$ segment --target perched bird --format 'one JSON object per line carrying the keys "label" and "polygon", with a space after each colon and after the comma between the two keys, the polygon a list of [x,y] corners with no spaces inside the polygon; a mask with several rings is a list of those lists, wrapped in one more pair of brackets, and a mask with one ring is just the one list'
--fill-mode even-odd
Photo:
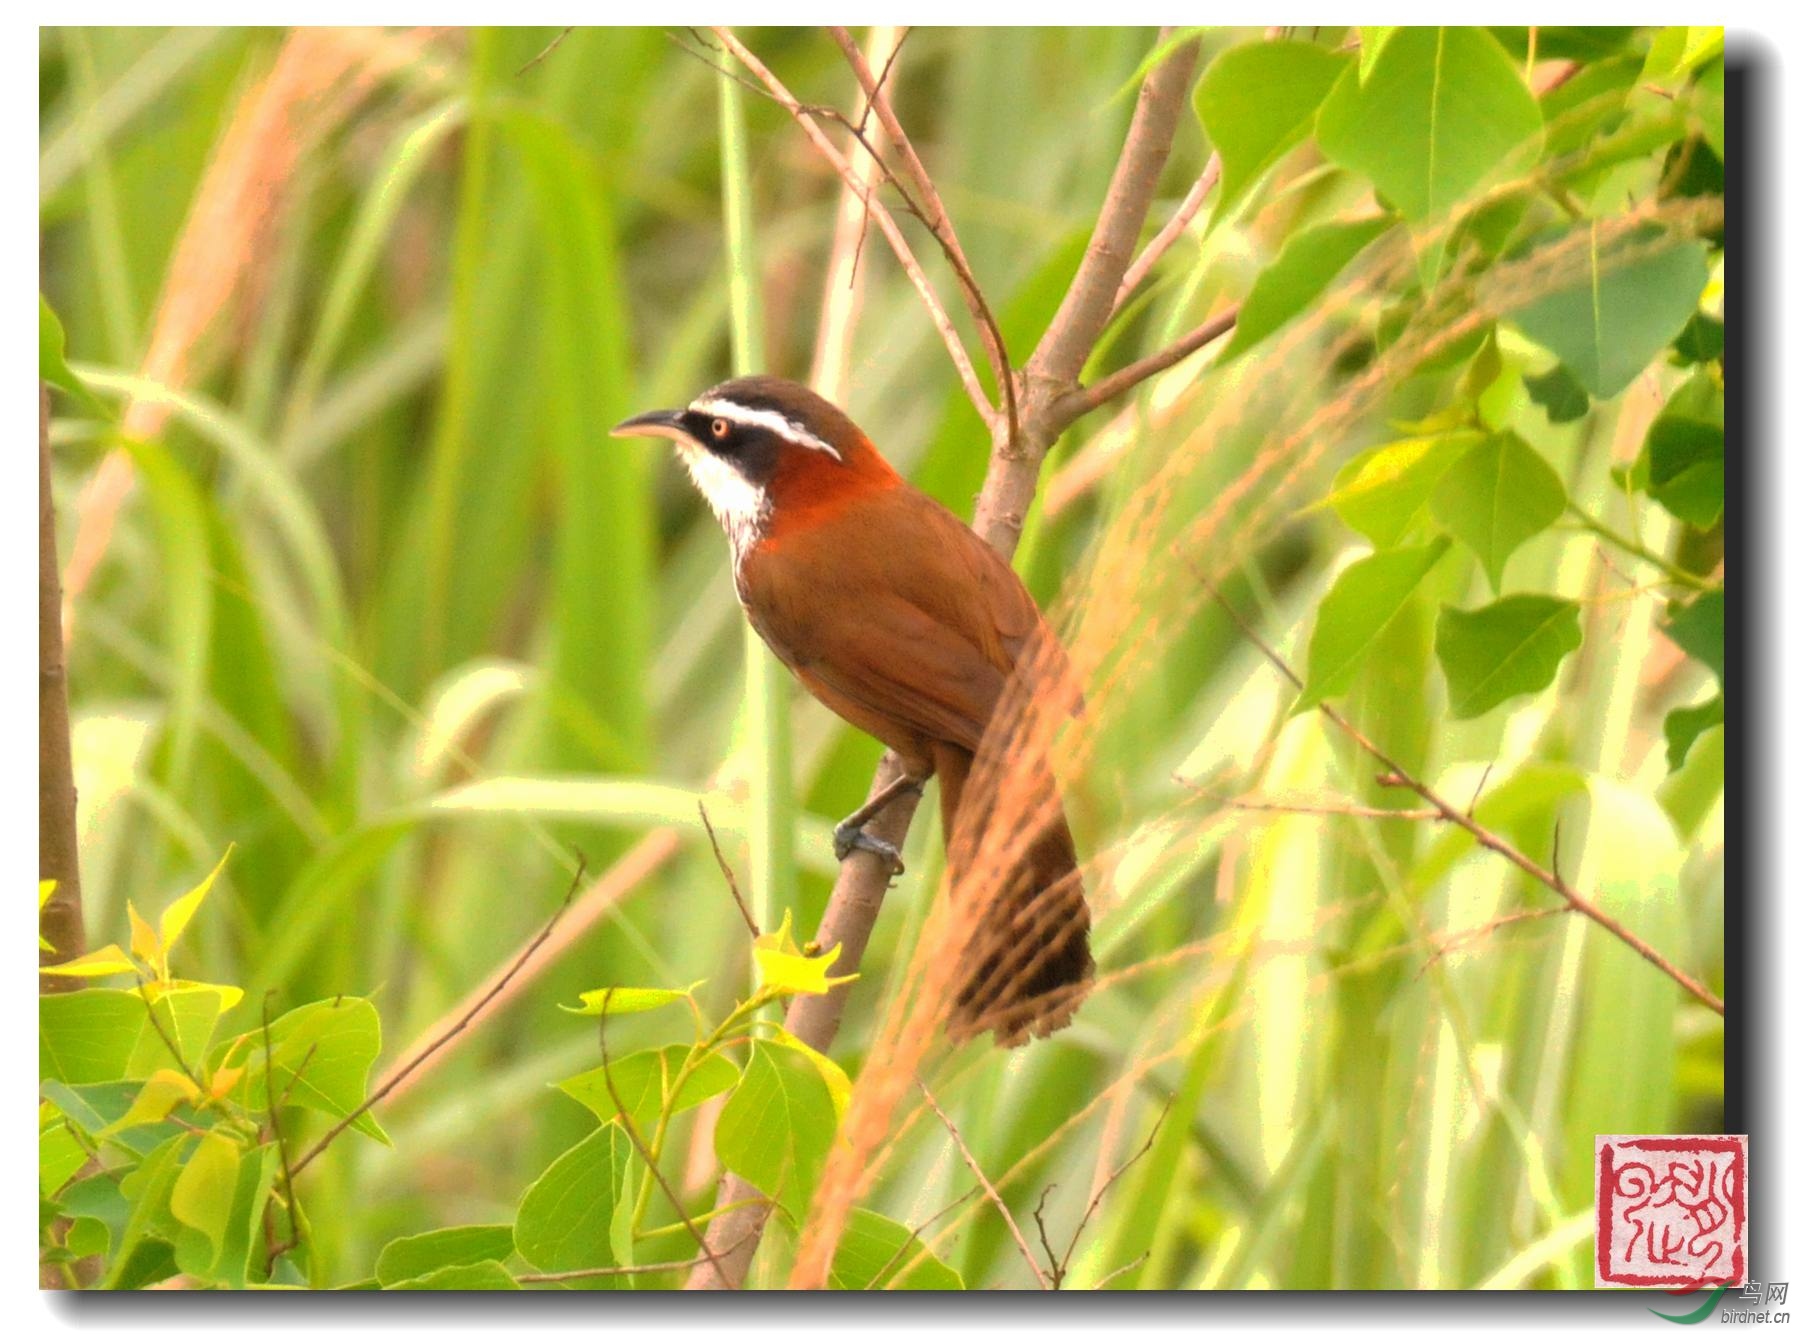
{"label": "perched bird", "polygon": [[902,478],[844,412],[802,385],[768,375],[727,380],[681,409],[643,413],[619,424],[613,435],[668,437],[729,539],[737,595],[755,631],[816,699],[896,752],[907,775],[834,830],[841,861],[854,847],[876,852],[900,872],[899,853],[860,827],[904,790],[938,777],[953,899],[980,885],[985,906],[969,942],[947,1026],[955,1039],[991,1029],[1008,1046],[1067,1024],[1094,971],[1087,938],[1089,923],[1074,843],[1047,768],[1029,771],[1030,805],[1000,808],[1004,815],[1029,814],[1009,841],[981,849],[1006,852],[1007,870],[979,874],[971,867],[1009,767],[1007,725],[988,732],[1010,684],[1057,712],[1079,706],[1062,651],[1020,579],[1000,556],[954,514]]}

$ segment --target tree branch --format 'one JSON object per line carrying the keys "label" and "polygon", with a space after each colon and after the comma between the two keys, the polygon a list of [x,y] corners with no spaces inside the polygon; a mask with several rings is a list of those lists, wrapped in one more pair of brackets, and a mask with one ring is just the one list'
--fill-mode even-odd
{"label": "tree branch", "polygon": [[[40,540],[38,657],[39,663],[39,880],[56,880],[56,889],[39,913],[39,933],[54,949],[40,951],[40,965],[51,965],[78,957],[86,951],[82,905],[62,619],[62,601],[50,464],[48,388],[40,381]],[[40,992],[67,991],[81,986],[79,978],[40,976]]]}

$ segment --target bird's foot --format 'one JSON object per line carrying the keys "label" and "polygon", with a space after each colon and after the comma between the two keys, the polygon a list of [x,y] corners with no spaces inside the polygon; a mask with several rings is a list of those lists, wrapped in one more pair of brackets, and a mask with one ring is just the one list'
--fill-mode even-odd
{"label": "bird's foot", "polygon": [[836,857],[841,862],[845,861],[853,851],[866,851],[879,857],[889,864],[891,876],[900,876],[906,871],[898,848],[893,844],[870,835],[859,826],[842,823],[833,830],[833,841]]}

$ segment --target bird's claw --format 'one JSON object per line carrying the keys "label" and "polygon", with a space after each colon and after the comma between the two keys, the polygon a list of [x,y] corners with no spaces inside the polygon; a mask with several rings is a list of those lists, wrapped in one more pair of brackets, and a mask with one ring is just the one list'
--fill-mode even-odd
{"label": "bird's claw", "polygon": [[882,859],[889,865],[891,876],[900,876],[906,871],[898,848],[893,844],[870,835],[860,827],[840,825],[833,830],[834,849],[837,859],[841,862],[845,861],[853,851],[866,851]]}

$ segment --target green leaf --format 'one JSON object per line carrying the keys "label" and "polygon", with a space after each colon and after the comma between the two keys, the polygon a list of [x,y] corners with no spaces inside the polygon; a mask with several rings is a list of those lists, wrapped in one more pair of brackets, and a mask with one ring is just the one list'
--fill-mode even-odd
{"label": "green leaf", "polygon": [[1598,135],[1613,130],[1626,107],[1627,97],[1638,81],[1640,60],[1630,52],[1588,65],[1539,100],[1546,125],[1546,154],[1551,159],[1583,149]]}
{"label": "green leaf", "polygon": [[1514,64],[1491,35],[1477,28],[1402,27],[1384,44],[1366,78],[1342,77],[1319,110],[1318,142],[1326,157],[1368,178],[1387,202],[1413,224],[1438,220],[1506,163],[1517,172],[1530,168],[1537,157],[1542,114]]}
{"label": "green leaf", "polygon": [[1718,693],[1703,703],[1673,710],[1665,717],[1664,732],[1667,748],[1667,766],[1672,773],[1683,766],[1693,745],[1702,733],[1712,727],[1724,724],[1724,697]]}
{"label": "green leaf", "polygon": [[1664,632],[1688,654],[1714,671],[1717,678],[1724,683],[1725,605],[1724,592],[1717,590],[1698,597],[1684,606],[1671,606]]}
{"label": "green leaf", "polygon": [[1359,25],[1358,30],[1360,48],[1359,65],[1359,77],[1361,81],[1369,76],[1384,48],[1399,29],[1395,26],[1367,26]]}
{"label": "green leaf", "polygon": [[1374,553],[1353,563],[1341,573],[1321,603],[1309,645],[1307,674],[1304,689],[1292,711],[1298,713],[1348,689],[1366,654],[1396,617],[1451,543],[1442,536],[1427,545]]}
{"label": "green leaf", "polygon": [[211,1249],[205,1260],[209,1267],[217,1257],[233,1208],[242,1152],[239,1142],[215,1129],[204,1135],[174,1181],[170,1194],[170,1210],[179,1222],[204,1236]]}
{"label": "green leaf", "polygon": [[1724,29],[1719,26],[1673,26],[1664,28],[1655,37],[1644,62],[1642,78],[1648,82],[1668,82],[1673,81],[1721,55],[1724,44]]}
{"label": "green leaf", "polygon": [[172,1254],[168,1255],[167,1271],[159,1259],[155,1264],[155,1275],[147,1275],[146,1265],[133,1263],[135,1254],[167,1224],[180,1230],[169,1209],[171,1190],[183,1166],[183,1153],[196,1140],[186,1133],[177,1133],[147,1155],[137,1168],[125,1175],[119,1186],[131,1209],[119,1239],[112,1267],[103,1285],[114,1290],[167,1276],[176,1269]]}
{"label": "green leaf", "polygon": [[1589,396],[1564,364],[1559,363],[1546,373],[1523,378],[1523,383],[1531,399],[1543,408],[1550,424],[1569,423],[1581,418],[1589,410]]}
{"label": "green leaf", "polygon": [[1523,542],[1549,527],[1566,510],[1566,494],[1557,473],[1525,442],[1510,431],[1491,436],[1462,455],[1436,484],[1431,501],[1433,516],[1478,556],[1493,590],[1500,591],[1507,559]]}
{"label": "green leaf", "polygon": [[1698,310],[1671,344],[1679,365],[1695,365],[1719,360],[1724,352],[1724,323],[1719,319]]}
{"label": "green leaf", "polygon": [[611,1229],[634,1148],[620,1126],[609,1122],[558,1157],[524,1192],[514,1227],[514,1241],[519,1254],[538,1271],[555,1272],[618,1265],[611,1243]]}
{"label": "green leaf", "polygon": [[922,1242],[900,1223],[863,1208],[854,1208],[838,1243],[829,1272],[828,1286],[837,1290],[964,1290],[963,1277],[927,1250]]}
{"label": "green leaf", "polygon": [[39,1190],[41,1196],[53,1197],[88,1160],[87,1148],[77,1137],[70,1123],[59,1114],[46,1126],[41,1127],[39,1134]]}
{"label": "green leaf", "polygon": [[1221,182],[1211,218],[1224,218],[1254,184],[1278,160],[1304,138],[1312,126],[1317,109],[1342,72],[1350,67],[1349,58],[1308,42],[1283,40],[1247,43],[1227,49],[1211,61],[1198,81],[1194,97],[1195,109],[1222,163]]}
{"label": "green leaf", "polygon": [[780,1025],[772,1026],[768,1043],[795,1051],[815,1068],[825,1083],[832,1098],[837,1119],[842,1122],[851,1098],[852,1084],[846,1072],[837,1062],[805,1042]]}
{"label": "green leaf", "polygon": [[[1531,339],[1553,352],[1593,397],[1607,400],[1623,390],[1646,365],[1681,332],[1694,312],[1709,277],[1705,245],[1698,241],[1681,242],[1622,264],[1605,265],[1595,246],[1597,224],[1591,223],[1591,241],[1582,275],[1572,287],[1545,294],[1514,313],[1513,322]],[[1639,235],[1625,243],[1630,248],[1642,244],[1648,235]]]}
{"label": "green leaf", "polygon": [[[138,990],[96,988],[42,997],[39,1004],[40,1077],[77,1084],[144,1078],[163,1068],[195,1063],[205,1052],[220,1013],[236,1000],[237,990],[226,986],[184,984],[150,988],[152,1008]],[[170,1051],[171,1041],[182,1051],[179,1060]],[[153,1008],[161,1031],[149,1020]]]}
{"label": "green leaf", "polygon": [[759,972],[759,982],[762,987],[789,996],[800,994],[826,994],[832,987],[853,981],[857,975],[831,977],[827,972],[842,954],[843,946],[836,944],[823,954],[809,955],[796,943],[792,931],[792,910],[785,909],[780,926],[773,932],[760,934],[753,941],[753,956]]}
{"label": "green leaf", "polygon": [[[177,1263],[189,1274],[212,1281],[228,1289],[243,1289],[250,1285],[253,1269],[260,1273],[266,1258],[264,1215],[281,1161],[274,1143],[266,1143],[246,1153],[240,1162],[223,1238],[215,1255],[199,1231],[184,1228],[176,1246]],[[287,1224],[284,1211],[279,1224]]]}
{"label": "green leaf", "polygon": [[1219,358],[1223,362],[1247,351],[1309,307],[1353,258],[1391,225],[1390,216],[1379,216],[1320,224],[1293,234],[1270,264],[1257,276],[1240,309],[1231,340]]}
{"label": "green leaf", "polygon": [[425,1277],[448,1268],[472,1266],[488,1260],[502,1262],[513,1252],[513,1227],[506,1224],[449,1227],[397,1239],[385,1246],[378,1257],[375,1269],[376,1278],[385,1287]]}
{"label": "green leaf", "polygon": [[502,1264],[491,1259],[474,1263],[446,1267],[422,1276],[384,1285],[385,1290],[469,1291],[520,1290],[519,1285]]}
{"label": "green leaf", "polygon": [[1476,717],[1508,699],[1537,692],[1551,683],[1563,658],[1582,643],[1576,603],[1556,597],[1518,593],[1472,611],[1443,607],[1438,622],[1436,651],[1449,686],[1453,718]]}
{"label": "green leaf", "polygon": [[40,292],[40,359],[39,376],[41,380],[74,396],[85,408],[98,417],[105,418],[106,413],[92,393],[67,365],[65,332],[57,315]]}
{"label": "green leaf", "polygon": [[[738,1079],[738,1069],[730,1060],[715,1052],[704,1056],[684,1081],[679,1095],[668,1093],[682,1065],[693,1050],[691,1046],[675,1044],[628,1054],[611,1061],[612,1083],[640,1135],[648,1136],[666,1105],[670,1114],[678,1113],[730,1088]],[[602,1121],[610,1120],[618,1111],[608,1084],[608,1069],[604,1065],[557,1083],[558,1088],[591,1110]]]}
{"label": "green leaf", "polygon": [[605,1015],[609,1018],[648,1011],[691,997],[693,991],[705,981],[699,980],[684,989],[610,987],[580,993],[581,1007],[562,1006],[562,1010],[576,1015],[597,1017]]}
{"label": "green leaf", "polygon": [[1643,450],[1646,464],[1645,478],[1648,493],[1676,518],[1700,530],[1709,530],[1719,521],[1724,508],[1725,472],[1724,428],[1717,414],[1713,419],[1686,413],[1675,398],[1649,429]]}
{"label": "green leaf", "polygon": [[825,1164],[836,1128],[836,1111],[828,1087],[814,1066],[795,1050],[753,1043],[742,1080],[720,1113],[714,1136],[715,1152],[724,1168],[742,1176],[799,1222]]}
{"label": "green leaf", "polygon": [[96,1137],[109,1137],[129,1127],[163,1122],[180,1103],[193,1104],[201,1098],[199,1088],[183,1073],[166,1068],[159,1070],[144,1082],[125,1114],[96,1133]]}
{"label": "green leaf", "polygon": [[1472,431],[1455,432],[1410,438],[1372,448],[1351,460],[1339,473],[1326,500],[1347,524],[1364,535],[1379,549],[1397,546],[1424,516],[1433,489],[1445,472],[1482,436]]}
{"label": "green leaf", "polygon": [[[344,997],[302,1005],[271,1022],[266,1045],[261,1028],[240,1036],[230,1053],[249,1065],[244,1104],[255,1112],[268,1107],[268,1076],[272,1074],[274,1095],[290,1104],[344,1118],[365,1099],[368,1072],[381,1051],[380,1021],[375,1006],[365,998]],[[389,1140],[371,1114],[363,1113],[352,1126],[358,1131],[385,1143]]]}
{"label": "green leaf", "polygon": [[41,973],[72,977],[101,977],[139,973],[138,967],[117,944],[110,944],[75,959],[40,968]]}

